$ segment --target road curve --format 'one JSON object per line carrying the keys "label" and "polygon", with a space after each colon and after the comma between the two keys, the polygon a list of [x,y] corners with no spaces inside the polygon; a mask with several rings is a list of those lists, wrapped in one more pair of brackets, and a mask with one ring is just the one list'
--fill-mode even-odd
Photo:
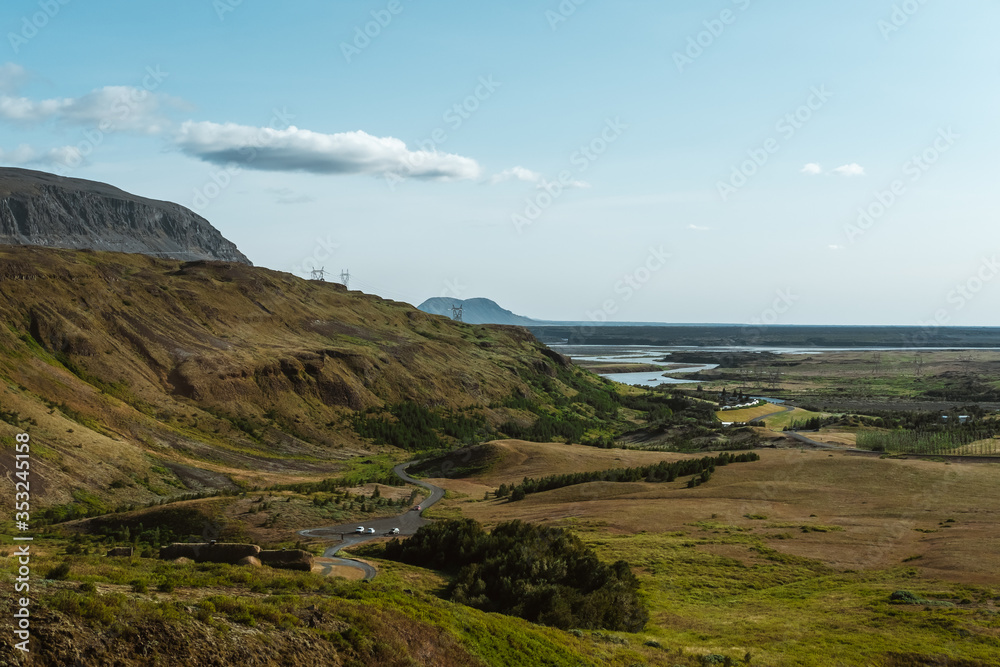
{"label": "road curve", "polygon": [[854,448],[847,448],[833,445],[814,440],[794,431],[789,431],[781,433],[782,434],[804,443],[810,445],[819,449],[847,451],[858,451]]}
{"label": "road curve", "polygon": [[338,543],[326,549],[322,557],[330,561],[322,564],[324,574],[329,574],[333,565],[340,565],[357,568],[363,571],[365,580],[373,579],[377,572],[372,566],[355,559],[337,557],[336,553],[344,548],[369,541],[377,538],[391,535],[394,528],[398,528],[401,536],[414,534],[420,527],[429,523],[422,515],[425,510],[444,497],[444,489],[411,477],[404,470],[415,462],[410,461],[394,466],[394,473],[404,481],[424,488],[430,491],[430,496],[421,502],[421,511],[410,510],[393,517],[374,519],[364,523],[365,529],[374,528],[376,532],[372,534],[360,534],[355,532],[356,523],[301,530],[297,533],[302,536],[321,540],[340,539]]}

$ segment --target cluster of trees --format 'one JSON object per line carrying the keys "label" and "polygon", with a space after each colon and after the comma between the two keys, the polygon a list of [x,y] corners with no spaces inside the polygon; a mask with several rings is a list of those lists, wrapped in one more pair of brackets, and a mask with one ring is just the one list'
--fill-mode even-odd
{"label": "cluster of trees", "polygon": [[926,430],[861,431],[857,432],[857,446],[863,449],[891,453],[945,455],[943,454],[992,456],[1000,453],[1000,444],[994,439],[997,434],[997,428],[980,424],[965,424],[951,428]]}
{"label": "cluster of trees", "polygon": [[[497,406],[517,409],[532,413],[537,417],[529,426],[510,419],[499,426],[499,431],[507,437],[533,441],[549,441],[561,439],[567,442],[590,444],[590,440],[584,443],[584,436],[587,432],[608,427],[608,422],[617,419],[622,397],[609,386],[596,385],[582,376],[579,371],[559,367],[553,377],[540,373],[526,376],[528,383],[539,393],[546,396],[545,406],[541,400],[517,395],[510,397]],[[557,384],[557,380],[574,391],[573,396],[567,396],[565,390]]]}
{"label": "cluster of trees", "polygon": [[647,421],[650,425],[668,424],[672,422],[675,409],[682,411],[689,407],[693,403],[686,399],[654,394],[640,394],[636,395],[625,395],[621,397],[622,405],[627,408],[644,413]]}
{"label": "cluster of trees", "polygon": [[523,499],[527,494],[541,492],[573,485],[597,481],[624,482],[673,482],[679,477],[689,475],[701,476],[699,484],[707,481],[717,466],[723,466],[733,463],[747,462],[759,460],[760,456],[752,451],[740,454],[722,453],[714,457],[706,457],[669,462],[665,461],[655,464],[630,468],[619,468],[600,471],[553,475],[538,479],[526,477],[519,485],[509,485],[503,484],[494,492],[498,498],[508,497],[513,502]]}
{"label": "cluster of trees", "polygon": [[[923,411],[868,411],[864,417],[866,424],[877,428],[894,429],[927,430],[925,429],[940,430],[962,426],[957,416],[962,415],[971,417],[971,421],[978,421],[987,414],[987,410],[978,405],[969,405],[957,407],[945,412]],[[946,415],[948,419],[941,419]]]}
{"label": "cluster of trees", "polygon": [[592,426],[591,421],[572,416],[541,414],[530,426],[524,426],[513,420],[509,420],[500,426],[500,431],[509,438],[523,440],[547,442],[560,437],[567,442],[580,442],[588,429]]}
{"label": "cluster of trees", "polygon": [[467,415],[453,412],[433,411],[411,401],[406,401],[389,407],[385,412],[372,410],[356,413],[353,418],[353,428],[360,436],[370,438],[380,444],[386,444],[412,451],[440,448],[446,444],[440,436],[448,436],[462,442],[471,442],[493,434],[482,416],[477,414]]}
{"label": "cluster of trees", "polygon": [[346,487],[353,487],[371,483],[382,484],[388,486],[403,486],[407,484],[390,469],[384,470],[371,469],[363,470],[358,474],[349,474],[342,477],[330,478],[316,482],[305,482],[272,486],[267,489],[277,491],[288,490],[307,495],[317,493],[335,493]]}
{"label": "cluster of trees", "polygon": [[714,470],[715,469],[705,469],[699,474],[692,477],[687,484],[687,488],[694,488],[709,481]]}
{"label": "cluster of trees", "polygon": [[[784,427],[783,431],[812,430],[818,430],[823,426],[832,422],[830,418],[813,417],[805,420],[793,420],[789,426]],[[834,422],[839,418],[833,418]]]}
{"label": "cluster of trees", "polygon": [[420,528],[414,536],[402,542],[394,539],[385,548],[385,558],[454,573],[446,594],[450,599],[486,611],[503,613],[563,629],[578,628],[637,632],[644,628],[649,616],[638,595],[639,584],[627,562],[619,561],[610,565],[601,563],[594,552],[569,531],[514,521],[500,524],[489,534],[473,519],[442,521]]}

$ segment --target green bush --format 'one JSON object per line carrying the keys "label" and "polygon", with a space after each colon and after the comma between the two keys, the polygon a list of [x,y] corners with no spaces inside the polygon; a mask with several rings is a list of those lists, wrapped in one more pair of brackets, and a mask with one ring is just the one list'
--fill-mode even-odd
{"label": "green bush", "polygon": [[918,604],[924,602],[910,591],[899,590],[894,592],[890,596],[890,603],[897,604]]}
{"label": "green bush", "polygon": [[452,600],[487,611],[519,616],[530,621],[565,629],[573,628],[602,629],[636,632],[645,626],[649,616],[638,597],[638,581],[625,560],[609,565],[601,563],[594,552],[571,533],[563,529],[543,527],[516,521],[500,524],[487,534],[478,522],[467,519],[442,521],[420,528],[414,536],[403,542],[394,539],[385,548],[385,557],[411,564],[455,572],[447,593]]}
{"label": "green bush", "polygon": [[68,577],[71,567],[69,562],[64,561],[51,569],[48,572],[44,577],[45,579],[54,580],[64,580]]}

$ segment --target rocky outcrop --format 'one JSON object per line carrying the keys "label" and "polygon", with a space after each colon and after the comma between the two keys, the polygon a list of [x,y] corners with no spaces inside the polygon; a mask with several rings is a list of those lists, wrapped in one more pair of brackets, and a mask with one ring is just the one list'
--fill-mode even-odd
{"label": "rocky outcrop", "polygon": [[175,543],[160,549],[160,558],[166,560],[173,560],[179,558],[189,558],[196,562],[210,562],[236,564],[245,558],[252,557],[258,558],[262,552],[259,546],[250,544],[228,543]]}
{"label": "rocky outcrop", "polygon": [[108,557],[132,557],[134,553],[134,547],[116,547],[109,550],[107,554]]}
{"label": "rocky outcrop", "polygon": [[0,244],[140,253],[158,257],[186,260],[216,260],[249,264],[249,260],[209,222],[188,209],[177,204],[138,197],[103,183],[63,177],[43,172],[11,168],[0,168]]}
{"label": "rocky outcrop", "polygon": [[302,550],[295,549],[287,550],[284,549],[280,550],[262,550],[258,556],[261,563],[277,568],[289,569],[305,571],[311,571],[313,562],[313,555],[309,552]]}

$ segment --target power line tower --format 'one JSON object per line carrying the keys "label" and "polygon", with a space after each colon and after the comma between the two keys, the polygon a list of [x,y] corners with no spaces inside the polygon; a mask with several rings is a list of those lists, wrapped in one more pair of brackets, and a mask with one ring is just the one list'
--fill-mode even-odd
{"label": "power line tower", "polygon": [[346,269],[341,272],[340,276],[340,280],[341,284],[343,284],[345,288],[349,289],[350,274],[349,270]]}
{"label": "power line tower", "polygon": [[459,322],[463,322],[463,312],[464,306],[451,306],[452,316],[453,320]]}
{"label": "power line tower", "polygon": [[324,268],[312,269],[310,279],[320,281],[325,281],[325,266]]}

